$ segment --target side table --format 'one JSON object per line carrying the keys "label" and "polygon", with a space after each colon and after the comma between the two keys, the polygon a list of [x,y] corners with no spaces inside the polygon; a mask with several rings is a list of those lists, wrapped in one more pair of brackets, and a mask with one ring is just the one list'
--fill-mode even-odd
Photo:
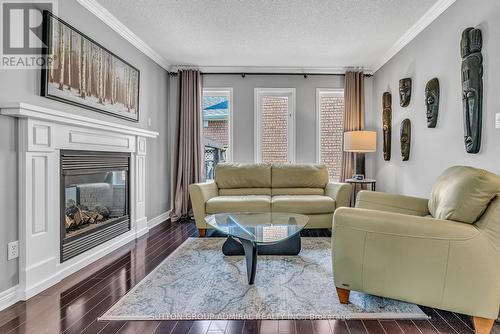
{"label": "side table", "polygon": [[356,203],[356,201],[357,193],[362,190],[364,185],[369,186],[371,191],[376,191],[376,180],[374,179],[365,179],[361,180],[353,179],[346,179],[345,182],[351,184],[353,187],[353,189],[351,201],[351,206],[354,207]]}

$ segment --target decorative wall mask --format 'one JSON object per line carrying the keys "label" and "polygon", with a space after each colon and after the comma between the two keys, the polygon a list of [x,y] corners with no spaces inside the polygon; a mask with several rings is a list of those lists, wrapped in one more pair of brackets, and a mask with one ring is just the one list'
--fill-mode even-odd
{"label": "decorative wall mask", "polygon": [[391,93],[385,92],[383,95],[383,150],[384,160],[388,162],[391,158],[391,142],[392,120],[392,98]]}
{"label": "decorative wall mask", "polygon": [[438,116],[439,110],[439,101],[440,93],[439,82],[438,78],[433,78],[426,84],[425,91],[425,98],[427,121],[427,128],[435,128],[437,123]]}
{"label": "decorative wall mask", "polygon": [[411,123],[410,119],[404,119],[401,124],[400,132],[401,152],[401,156],[403,161],[408,161],[410,156],[411,140]]}
{"label": "decorative wall mask", "polygon": [[399,85],[400,105],[402,107],[406,107],[409,105],[411,98],[412,79],[410,78],[404,78],[399,81]]}
{"label": "decorative wall mask", "polygon": [[462,32],[461,46],[462,66],[461,64],[462,80],[463,108],[464,120],[464,140],[467,153],[479,153],[481,144],[482,118],[482,95],[483,59],[481,51],[482,47],[482,35],[480,29],[468,28]]}

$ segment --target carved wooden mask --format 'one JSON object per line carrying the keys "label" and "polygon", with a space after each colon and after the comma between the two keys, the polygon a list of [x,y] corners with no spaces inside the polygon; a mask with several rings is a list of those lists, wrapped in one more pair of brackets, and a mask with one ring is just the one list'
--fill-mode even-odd
{"label": "carved wooden mask", "polygon": [[392,98],[391,93],[385,92],[383,95],[383,153],[385,162],[391,160],[391,143],[392,121]]}
{"label": "carved wooden mask", "polygon": [[464,140],[467,153],[479,153],[481,146],[482,122],[482,95],[483,59],[481,51],[482,47],[482,35],[480,29],[468,28],[462,32],[461,48],[462,64],[461,68],[462,72],[463,116],[464,114]]}
{"label": "carved wooden mask", "polygon": [[427,121],[427,128],[435,128],[437,123],[438,116],[439,110],[439,101],[440,93],[439,82],[438,78],[433,78],[426,84],[425,91],[425,98]]}
{"label": "carved wooden mask", "polygon": [[411,123],[410,119],[404,119],[401,124],[400,132],[401,152],[401,156],[403,161],[408,161],[410,156],[411,142]]}
{"label": "carved wooden mask", "polygon": [[402,107],[407,107],[410,103],[411,97],[412,79],[410,78],[404,78],[399,81],[399,85],[400,105]]}

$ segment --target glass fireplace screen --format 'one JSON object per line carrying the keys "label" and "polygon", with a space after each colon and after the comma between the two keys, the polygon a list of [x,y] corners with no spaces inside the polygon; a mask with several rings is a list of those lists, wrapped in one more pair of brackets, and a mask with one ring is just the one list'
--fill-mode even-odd
{"label": "glass fireplace screen", "polygon": [[116,170],[112,171],[99,171],[82,174],[70,175],[64,175],[64,202],[65,206],[64,215],[64,226],[66,238],[82,233],[124,217],[128,215],[127,202],[128,172],[125,170]]}

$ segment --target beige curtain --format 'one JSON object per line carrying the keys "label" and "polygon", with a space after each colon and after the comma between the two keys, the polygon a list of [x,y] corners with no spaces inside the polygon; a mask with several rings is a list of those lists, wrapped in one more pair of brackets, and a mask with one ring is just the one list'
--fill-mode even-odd
{"label": "beige curtain", "polygon": [[171,221],[177,221],[186,218],[191,215],[192,210],[189,195],[188,188],[190,184],[202,181],[202,165],[203,161],[202,156],[201,115],[201,97],[202,93],[200,72],[196,70],[180,70],[178,76],[178,99],[177,112],[176,143],[173,149],[174,154],[173,175],[173,192],[172,196],[173,202],[173,206],[171,214]]}
{"label": "beige curtain", "polygon": [[[363,130],[364,128],[364,73],[356,71],[348,71],[345,76],[344,102],[345,106],[344,115],[344,132],[348,131]],[[355,155],[351,152],[343,152],[341,170],[340,181],[343,182],[353,176],[355,169]]]}

